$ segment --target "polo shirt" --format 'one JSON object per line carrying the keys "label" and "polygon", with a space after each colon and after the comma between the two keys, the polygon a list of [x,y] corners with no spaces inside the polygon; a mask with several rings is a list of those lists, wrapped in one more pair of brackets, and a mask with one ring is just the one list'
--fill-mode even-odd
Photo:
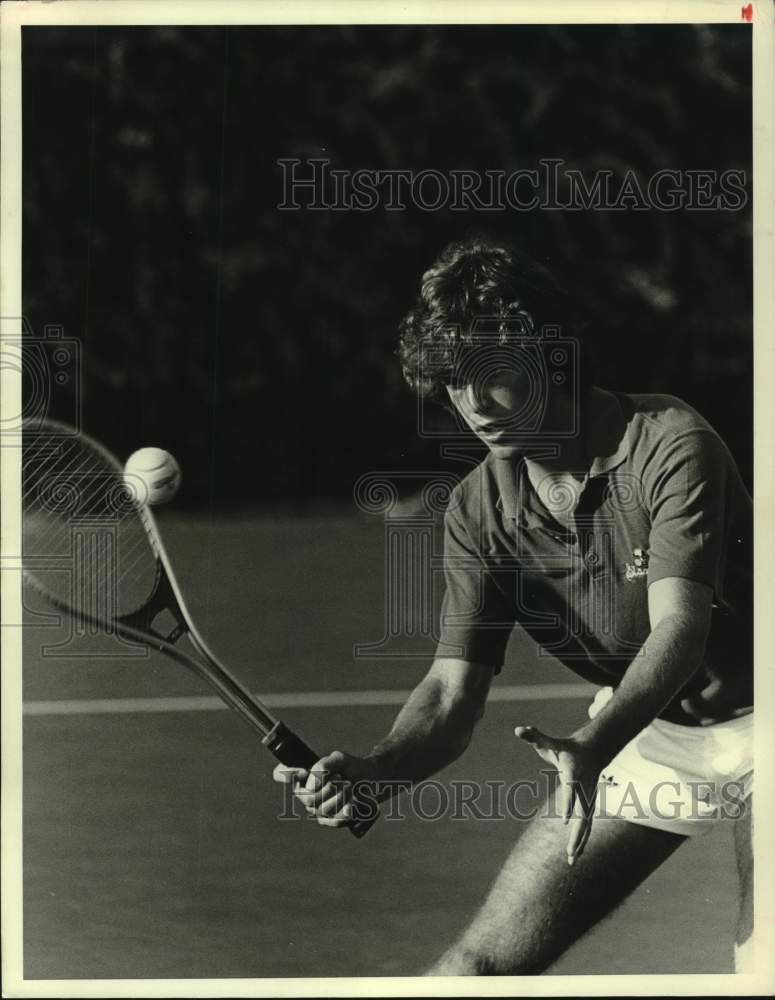
{"label": "polo shirt", "polygon": [[[529,480],[523,457],[500,459],[490,453],[453,491],[445,517],[444,567],[446,584],[437,657],[455,657],[501,669],[510,633],[517,624],[535,640],[542,654],[551,655],[589,682],[615,687],[650,633],[647,586],[664,577],[681,577],[704,583],[713,589],[712,623],[700,668],[659,717],[686,725],[720,721],[752,703],[752,502],[728,448],[706,420],[686,403],[672,396],[613,393],[592,387],[586,414],[603,413],[603,419],[582,423],[590,472],[570,523],[564,526],[545,509]],[[707,697],[701,711],[687,702],[703,691]]]}

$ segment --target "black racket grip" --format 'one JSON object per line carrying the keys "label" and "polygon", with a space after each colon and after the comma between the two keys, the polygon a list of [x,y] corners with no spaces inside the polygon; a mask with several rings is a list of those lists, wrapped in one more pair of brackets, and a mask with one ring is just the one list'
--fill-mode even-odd
{"label": "black racket grip", "polygon": [[[321,758],[301,738],[294,733],[282,722],[278,723],[261,741],[281,763],[289,767],[299,767],[309,770]],[[348,825],[350,832],[357,838],[363,837],[377,819],[379,814],[376,808],[376,803],[371,803],[370,807],[364,803],[360,804],[361,816],[359,817],[359,803],[355,799],[352,803],[355,815]]]}

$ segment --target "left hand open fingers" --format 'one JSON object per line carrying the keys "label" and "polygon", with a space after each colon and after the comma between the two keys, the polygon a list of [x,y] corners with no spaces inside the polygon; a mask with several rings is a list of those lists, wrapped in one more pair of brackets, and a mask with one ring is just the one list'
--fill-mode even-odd
{"label": "left hand open fingers", "polygon": [[561,806],[561,814],[565,825],[567,825],[574,814],[578,801],[576,783],[566,778],[561,773],[561,798],[560,802]]}
{"label": "left hand open fingers", "polygon": [[577,848],[574,856],[574,860],[582,855],[585,849],[590,836],[593,824],[593,820],[590,816],[587,821],[585,829],[580,842]]}
{"label": "left hand open fingers", "polygon": [[578,854],[579,847],[583,841],[584,835],[588,825],[588,821],[585,817],[577,816],[570,822],[570,831],[566,851],[569,864],[573,864]]}
{"label": "left hand open fingers", "polygon": [[557,807],[563,822],[567,826],[570,818],[573,813],[573,808],[575,801],[575,796],[573,792],[573,785],[568,781],[564,781],[560,774],[560,782],[557,788]]}
{"label": "left hand open fingers", "polygon": [[567,851],[568,863],[572,865],[583,852],[590,835],[593,819],[593,812],[590,810],[578,811],[570,823],[570,833],[567,845]]}
{"label": "left hand open fingers", "polygon": [[530,726],[517,726],[514,730],[515,735],[520,739],[532,745],[535,751],[541,758],[554,766],[558,766],[558,754],[561,741],[546,735],[534,727]]}

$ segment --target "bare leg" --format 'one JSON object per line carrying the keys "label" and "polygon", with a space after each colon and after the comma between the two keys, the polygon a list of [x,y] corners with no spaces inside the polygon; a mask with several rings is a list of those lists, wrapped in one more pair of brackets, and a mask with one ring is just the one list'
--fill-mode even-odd
{"label": "bare leg", "polygon": [[739,885],[739,911],[735,942],[735,971],[739,973],[753,972],[753,871],[752,838],[753,794],[745,802],[746,808],[742,816],[735,821],[734,836]]}
{"label": "bare leg", "polygon": [[484,905],[458,941],[452,945],[427,975],[512,975],[541,973],[586,931],[616,907],[635,888],[685,841],[686,837],[611,818],[596,818],[585,852],[572,868],[567,865],[565,851],[568,829],[550,814],[535,819],[519,840],[495,882]]}

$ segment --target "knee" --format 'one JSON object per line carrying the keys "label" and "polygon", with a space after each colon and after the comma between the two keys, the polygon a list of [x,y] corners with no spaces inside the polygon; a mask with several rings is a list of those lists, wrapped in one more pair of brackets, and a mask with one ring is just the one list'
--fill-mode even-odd
{"label": "knee", "polygon": [[477,976],[490,976],[505,975],[509,973],[506,963],[489,953],[481,951],[477,951],[469,953],[465,957],[466,964],[470,971],[466,974]]}
{"label": "knee", "polygon": [[485,949],[457,946],[450,949],[435,966],[433,966],[425,975],[446,976],[493,976],[514,974],[512,963],[507,959]]}
{"label": "knee", "polygon": [[474,961],[476,970],[474,974],[480,976],[503,976],[516,974],[515,969],[512,962],[492,955],[477,955]]}

